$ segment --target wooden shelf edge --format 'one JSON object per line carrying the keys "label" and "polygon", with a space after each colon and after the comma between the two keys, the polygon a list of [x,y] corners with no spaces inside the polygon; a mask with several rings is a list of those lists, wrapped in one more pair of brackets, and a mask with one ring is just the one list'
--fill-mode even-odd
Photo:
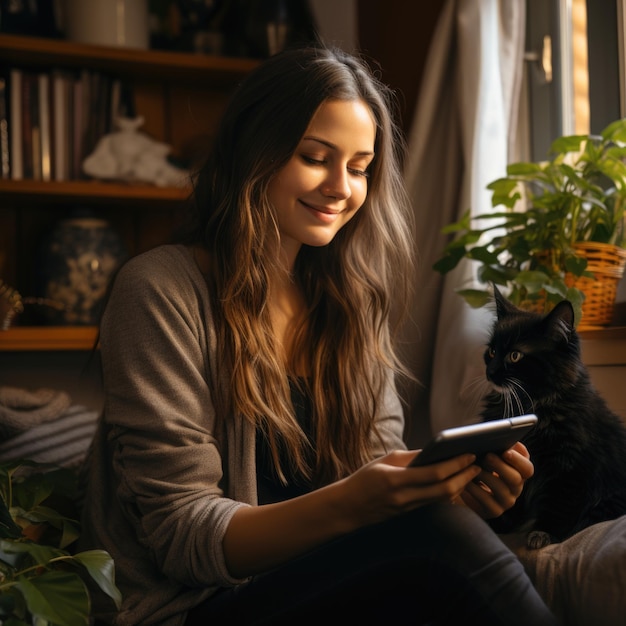
{"label": "wooden shelf edge", "polygon": [[128,184],[90,180],[86,181],[70,181],[0,180],[0,192],[5,202],[10,199],[16,201],[28,201],[34,198],[45,198],[48,203],[66,202],[69,197],[76,202],[107,203],[113,200],[121,200],[126,202],[139,204],[146,203],[178,203],[185,200],[189,196],[190,189],[183,187],[161,187],[145,184]]}
{"label": "wooden shelf edge", "polygon": [[19,65],[35,65],[60,66],[67,65],[88,67],[95,69],[112,69],[124,73],[144,73],[161,75],[165,74],[174,78],[178,73],[188,74],[211,74],[215,76],[222,76],[227,80],[232,80],[246,74],[259,64],[257,59],[158,50],[96,45],[73,42],[67,40],[4,34],[0,38],[0,59]]}
{"label": "wooden shelf edge", "polygon": [[97,342],[97,327],[91,326],[72,326],[28,327],[12,327],[6,330],[0,330],[0,352],[15,351],[51,351],[92,350]]}

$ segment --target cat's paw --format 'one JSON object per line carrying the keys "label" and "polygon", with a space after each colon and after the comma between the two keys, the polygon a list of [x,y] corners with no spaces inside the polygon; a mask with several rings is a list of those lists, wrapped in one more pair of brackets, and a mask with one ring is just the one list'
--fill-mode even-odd
{"label": "cat's paw", "polygon": [[536,550],[544,547],[552,543],[552,539],[549,533],[541,531],[532,531],[528,533],[526,541],[527,548],[531,550]]}

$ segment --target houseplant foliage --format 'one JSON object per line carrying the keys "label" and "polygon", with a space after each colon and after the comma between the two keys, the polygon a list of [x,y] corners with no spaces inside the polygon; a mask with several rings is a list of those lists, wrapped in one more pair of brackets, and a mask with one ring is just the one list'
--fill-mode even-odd
{"label": "houseplant foliage", "polygon": [[[565,297],[572,302],[579,318],[584,295],[567,277],[593,276],[587,271],[587,260],[575,245],[583,242],[596,242],[625,247],[624,217],[626,208],[626,118],[612,123],[598,135],[563,136],[554,141],[550,150],[550,160],[541,163],[521,162],[510,164],[505,177],[493,181],[487,187],[492,193],[493,213],[471,216],[469,209],[460,220],[444,228],[443,233],[454,235],[433,267],[443,275],[455,268],[463,258],[479,263],[477,274],[478,281],[486,285],[494,283],[508,292],[507,296],[514,304],[536,309],[538,302],[546,311]],[[491,300],[490,290],[486,289],[459,289],[458,293],[473,307],[481,307]]]}
{"label": "houseplant foliage", "polygon": [[6,626],[53,626],[88,626],[90,613],[90,595],[85,581],[90,579],[119,605],[121,595],[115,584],[113,560],[107,552],[99,550],[71,553],[70,548],[79,535],[78,523],[69,515],[74,513],[77,490],[75,472],[64,468],[52,468],[29,461],[19,461],[0,464],[0,622]]}

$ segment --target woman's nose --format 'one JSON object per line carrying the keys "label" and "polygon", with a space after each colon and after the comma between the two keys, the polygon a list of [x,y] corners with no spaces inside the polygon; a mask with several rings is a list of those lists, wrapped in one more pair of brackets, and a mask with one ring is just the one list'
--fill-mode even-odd
{"label": "woman's nose", "polygon": [[338,168],[327,171],[329,172],[322,187],[322,191],[325,196],[340,199],[348,199],[351,195],[351,189],[349,183],[349,178],[347,170]]}

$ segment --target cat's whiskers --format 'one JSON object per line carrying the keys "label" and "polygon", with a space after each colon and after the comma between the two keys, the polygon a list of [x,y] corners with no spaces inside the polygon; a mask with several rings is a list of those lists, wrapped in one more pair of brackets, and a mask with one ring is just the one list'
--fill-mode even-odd
{"label": "cat's whiskers", "polygon": [[504,412],[502,417],[511,417],[513,414],[513,407],[512,396],[514,399],[515,395],[515,391],[506,387],[503,390],[502,396],[504,401]]}
{"label": "cat's whiskers", "polygon": [[521,381],[516,378],[509,378],[506,385],[503,388],[503,395],[505,407],[505,412],[504,417],[512,417],[526,412],[523,401],[518,392],[518,390],[523,392],[533,406],[532,399],[522,384]]}
{"label": "cat's whiskers", "polygon": [[486,393],[492,390],[493,386],[482,376],[477,376],[466,385],[464,389],[464,396],[467,396],[470,401],[469,404],[470,404],[469,408],[472,415],[476,414],[478,412],[478,407],[483,403]]}
{"label": "cat's whiskers", "polygon": [[521,411],[528,412],[534,410],[535,403],[532,396],[531,396],[523,385],[522,382],[516,379],[511,379],[518,389],[522,391],[529,403],[529,408],[525,407],[519,395],[516,394],[519,401],[519,407]]}

